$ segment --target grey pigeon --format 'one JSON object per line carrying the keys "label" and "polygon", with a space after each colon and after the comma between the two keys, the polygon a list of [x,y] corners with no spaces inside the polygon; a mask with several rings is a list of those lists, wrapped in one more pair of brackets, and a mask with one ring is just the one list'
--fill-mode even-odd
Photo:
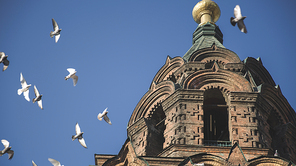
{"label": "grey pigeon", "polygon": [[37,163],[36,165],[32,159],[32,164],[33,166],[37,166]]}
{"label": "grey pigeon", "polygon": [[73,85],[76,86],[78,80],[78,76],[75,75],[77,71],[76,70],[72,68],[68,68],[67,70],[69,73],[70,74],[65,77],[65,80],[69,80],[67,79],[72,78],[73,80]]}
{"label": "grey pigeon", "polygon": [[52,18],[52,22],[54,31],[51,31],[50,34],[51,39],[54,35],[55,37],[55,42],[57,43],[60,37],[60,33],[62,29],[59,29],[59,27],[56,21]]}
{"label": "grey pigeon", "polygon": [[101,121],[103,117],[103,119],[109,124],[112,125],[111,121],[110,120],[107,115],[108,111],[106,110],[109,108],[106,108],[103,112],[98,114],[97,118]]}
{"label": "grey pigeon", "polygon": [[239,28],[241,32],[247,33],[247,30],[243,20],[247,17],[246,16],[242,16],[240,7],[241,6],[237,5],[236,6],[234,9],[234,17],[236,18],[231,17],[230,21],[233,26],[235,26],[236,22],[238,26],[238,28]]}
{"label": "grey pigeon", "polygon": [[8,68],[9,62],[7,59],[8,55],[4,55],[6,54],[4,52],[0,52],[0,63],[3,63],[4,67],[3,65],[3,70],[1,71],[4,71]]}
{"label": "grey pigeon", "polygon": [[34,103],[37,101],[38,105],[41,109],[43,109],[42,102],[41,97],[42,99],[42,93],[40,96],[40,94],[35,85],[34,84],[34,89],[35,95],[36,97],[32,99],[33,104]]}
{"label": "grey pigeon", "polygon": [[1,141],[4,146],[4,148],[1,152],[0,150],[0,156],[1,156],[6,153],[8,154],[8,159],[12,159],[13,155],[14,155],[14,151],[10,149],[12,148],[9,146],[9,142],[7,140],[3,139]]}
{"label": "grey pigeon", "polygon": [[29,96],[29,86],[30,88],[31,84],[28,85],[21,72],[20,74],[20,79],[22,87],[22,89],[18,89],[17,93],[19,94],[17,95],[21,95],[23,93],[24,96],[27,101],[30,101]]}
{"label": "grey pigeon", "polygon": [[53,166],[63,166],[65,165],[61,165],[60,162],[54,159],[50,158],[47,159],[52,163]]}
{"label": "grey pigeon", "polygon": [[85,148],[87,148],[85,141],[82,135],[83,135],[84,132],[81,132],[81,130],[78,123],[77,122],[75,127],[76,135],[72,135],[72,141],[75,141],[73,140],[78,139],[79,143]]}

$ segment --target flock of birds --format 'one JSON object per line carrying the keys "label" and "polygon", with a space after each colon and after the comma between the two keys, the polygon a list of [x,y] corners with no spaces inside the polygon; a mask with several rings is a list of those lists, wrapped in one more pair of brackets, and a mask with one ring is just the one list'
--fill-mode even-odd
{"label": "flock of birds", "polygon": [[[20,75],[21,89],[16,90],[18,95],[19,95],[23,94],[25,99],[29,102],[30,102],[29,93],[29,89],[32,85],[27,83],[22,73],[20,73]],[[3,154],[8,154],[8,158],[9,160],[13,158],[14,152],[11,148],[10,143],[6,139],[2,139],[1,141],[4,146],[4,150],[0,150],[0,156],[5,155]],[[72,136],[72,140],[73,142],[76,138],[80,144],[85,148],[87,148],[87,146],[83,137],[83,131],[82,133],[78,123],[76,123],[75,128],[76,134]],[[50,31],[50,36],[51,38],[55,37],[55,42],[57,43],[60,37],[60,34],[61,30],[58,25],[56,21],[52,18],[52,22],[54,31]],[[65,77],[65,81],[71,78],[73,81],[73,85],[76,86],[78,80],[78,76],[76,74],[77,71],[73,68],[69,68],[66,70],[70,73]],[[36,85],[34,85],[35,98],[31,99],[33,103],[37,102],[38,106],[42,109],[43,109],[42,102],[42,96],[37,89]],[[4,55],[6,54],[4,52],[0,52],[0,63],[3,63],[3,71],[4,71],[8,68],[9,64],[9,60],[7,59],[8,55]],[[97,117],[101,122],[103,118],[108,124],[112,125],[110,124],[112,124],[110,119],[109,119],[107,115],[108,114],[107,107],[103,112],[98,114]],[[54,159],[50,158],[47,159],[55,166],[61,166],[60,162]],[[33,166],[37,166],[33,160],[32,159],[32,164]]]}
{"label": "flock of birds", "polygon": [[[240,7],[241,6],[237,5],[234,9],[234,17],[236,18],[231,17],[230,21],[233,26],[237,25],[241,32],[247,33],[246,27],[243,21],[246,17],[247,16],[242,16]],[[32,85],[27,83],[22,74],[21,72],[20,74],[20,80],[22,88],[17,90],[17,94],[20,95],[23,93],[25,99],[30,102],[29,93],[29,89]],[[76,138],[80,144],[85,148],[87,148],[87,146],[83,137],[83,133],[80,128],[78,123],[76,123],[75,127],[76,135],[72,135],[72,140],[73,142]],[[6,153],[8,154],[8,159],[12,159],[14,152],[11,148],[10,144],[7,140],[3,139],[1,141],[4,146],[4,150],[0,151],[0,156],[1,156]],[[55,42],[57,43],[60,37],[60,33],[62,29],[60,29],[56,21],[52,18],[52,22],[54,31],[50,31],[50,36],[51,38],[55,37]],[[76,86],[78,80],[78,76],[76,74],[77,71],[73,68],[69,68],[66,70],[70,73],[65,77],[65,81],[71,78],[73,81],[73,85]],[[42,101],[42,93],[41,95],[34,84],[35,99],[34,97],[32,100],[33,103],[37,102],[39,107],[43,110]],[[9,62],[7,59],[8,55],[4,55],[6,54],[4,52],[0,52],[0,63],[3,63],[3,71],[4,71],[8,68]],[[101,121],[103,118],[108,124],[112,124],[110,120],[107,115],[108,111],[107,112],[108,107],[103,112],[98,114],[97,118]],[[60,162],[54,159],[50,158],[47,159],[55,166],[61,166]],[[32,159],[32,164],[33,166],[37,166],[34,162]]]}

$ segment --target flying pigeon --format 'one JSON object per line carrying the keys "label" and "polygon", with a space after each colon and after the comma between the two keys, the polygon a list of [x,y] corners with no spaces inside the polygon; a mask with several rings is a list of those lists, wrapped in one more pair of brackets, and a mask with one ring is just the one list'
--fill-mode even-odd
{"label": "flying pigeon", "polygon": [[17,93],[19,94],[17,95],[21,95],[23,93],[24,96],[27,101],[30,101],[29,96],[29,86],[30,88],[31,84],[28,85],[21,72],[20,74],[20,79],[22,87],[22,89],[18,89]]}
{"label": "flying pigeon", "polygon": [[6,54],[4,52],[0,52],[0,63],[3,63],[4,64],[2,72],[3,71],[4,71],[8,68],[9,62],[7,59],[8,55],[4,55]]}
{"label": "flying pigeon", "polygon": [[32,159],[32,164],[33,166],[37,166],[34,162]]}
{"label": "flying pigeon", "polygon": [[79,143],[85,148],[87,148],[84,138],[82,136],[84,132],[81,132],[80,128],[78,123],[77,122],[75,127],[76,133],[76,135],[72,135],[72,141],[75,141],[73,140],[78,139]]}
{"label": "flying pigeon", "polygon": [[0,156],[1,156],[6,153],[8,154],[8,159],[12,159],[13,155],[14,155],[14,151],[10,149],[12,148],[10,147],[9,146],[9,142],[7,140],[3,139],[1,141],[4,146],[4,148],[1,152],[0,150]]}
{"label": "flying pigeon", "polygon": [[50,34],[51,39],[54,35],[55,37],[55,42],[57,43],[60,37],[60,33],[62,29],[59,29],[59,27],[56,21],[52,18],[52,22],[54,31],[51,31]]}
{"label": "flying pigeon", "polygon": [[36,97],[32,99],[32,100],[34,104],[37,100],[38,106],[42,109],[43,109],[42,104],[42,99],[41,101],[42,95],[43,94],[40,95],[38,90],[37,89],[35,85],[34,84],[34,89],[35,95]]}
{"label": "flying pigeon", "polygon": [[111,121],[110,120],[107,115],[108,111],[106,110],[109,108],[106,108],[103,112],[98,114],[97,118],[101,121],[103,117],[103,119],[109,124],[112,125]]}
{"label": "flying pigeon", "polygon": [[73,85],[76,86],[78,80],[78,76],[75,75],[75,74],[77,71],[76,70],[72,68],[68,68],[67,70],[69,73],[70,74],[65,77],[65,80],[69,80],[67,79],[72,78],[73,80]]}
{"label": "flying pigeon", "polygon": [[54,159],[50,158],[47,159],[52,163],[53,166],[63,166],[65,165],[61,165],[60,162]]}
{"label": "flying pigeon", "polygon": [[243,21],[246,17],[247,16],[242,16],[240,7],[241,6],[237,5],[236,6],[234,9],[234,14],[235,18],[231,17],[230,21],[233,26],[235,26],[236,22],[238,26],[238,28],[239,28],[241,32],[247,33],[246,27]]}

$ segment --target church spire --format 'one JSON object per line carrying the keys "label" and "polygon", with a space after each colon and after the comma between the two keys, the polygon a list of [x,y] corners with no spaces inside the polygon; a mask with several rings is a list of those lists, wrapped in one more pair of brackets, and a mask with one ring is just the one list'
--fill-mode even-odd
{"label": "church spire", "polygon": [[197,28],[193,34],[193,44],[191,48],[187,51],[183,57],[183,58],[186,62],[194,52],[201,49],[206,48],[213,47],[214,44],[216,47],[225,48],[223,45],[223,35],[218,26],[214,24],[219,20],[220,14],[221,14],[219,6],[214,2],[210,0],[202,0],[196,4],[192,11],[192,15],[194,20],[199,24]]}

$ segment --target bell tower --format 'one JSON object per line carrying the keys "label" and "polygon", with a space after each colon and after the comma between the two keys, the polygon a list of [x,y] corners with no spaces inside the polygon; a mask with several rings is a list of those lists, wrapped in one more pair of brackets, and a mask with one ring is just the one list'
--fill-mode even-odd
{"label": "bell tower", "polygon": [[[194,32],[192,45],[183,57],[167,57],[165,63],[157,73],[153,79],[149,89],[136,106],[129,120],[127,130],[128,139],[119,154],[108,158],[101,155],[95,155],[96,163],[104,163],[104,165],[114,165],[118,164],[131,165],[192,165],[196,164],[213,165],[250,165],[267,164],[290,165],[296,162],[296,115],[293,109],[282,94],[279,86],[275,84],[271,76],[262,63],[261,59],[249,57],[241,61],[237,54],[223,46],[223,35],[216,23],[220,16],[220,10],[217,4],[210,0],[202,0],[196,4],[192,11],[193,19],[199,24]],[[273,156],[276,150],[281,156]]]}

